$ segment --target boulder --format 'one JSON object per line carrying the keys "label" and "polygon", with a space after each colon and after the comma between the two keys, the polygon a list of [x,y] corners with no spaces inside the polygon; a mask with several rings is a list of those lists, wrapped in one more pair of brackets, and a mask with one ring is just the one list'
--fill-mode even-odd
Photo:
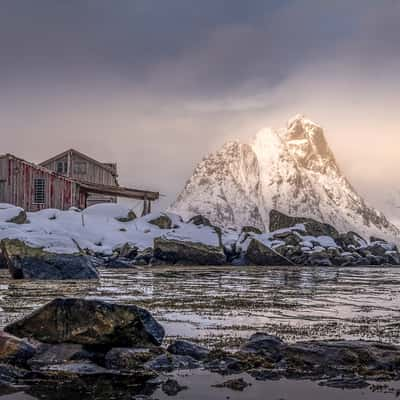
{"label": "boulder", "polygon": [[394,244],[382,241],[379,242],[375,241],[377,242],[372,242],[367,248],[371,253],[372,255],[377,256],[383,257],[384,256],[389,252],[398,252],[397,246]]}
{"label": "boulder", "polygon": [[400,347],[379,342],[363,341],[350,341],[341,340],[333,341],[321,341],[299,342],[288,346],[283,350],[282,355],[289,368],[293,367],[299,370],[304,374],[307,371],[313,371],[321,374],[337,372],[369,371],[396,371],[400,363]]}
{"label": "boulder", "polygon": [[136,257],[134,259],[134,265],[147,265],[150,263],[154,256],[154,252],[153,248],[149,247],[141,251],[138,251],[138,253]]}
{"label": "boulder", "polygon": [[149,223],[158,227],[161,229],[172,229],[173,226],[171,218],[167,215],[165,214],[161,214],[161,215],[154,219],[148,221],[148,223]]}
{"label": "boulder", "polygon": [[107,261],[104,265],[106,268],[117,269],[123,269],[135,267],[135,265],[134,260],[127,258],[120,257],[118,258],[114,258]]}
{"label": "boulder", "polygon": [[367,244],[366,240],[356,233],[351,231],[343,234],[340,234],[338,238],[336,239],[336,243],[345,250],[348,251],[352,249],[358,249],[358,248],[367,246]]}
{"label": "boulder", "polygon": [[271,232],[282,229],[293,227],[299,224],[303,224],[305,228],[306,233],[311,236],[329,236],[335,239],[339,237],[339,232],[332,226],[328,224],[322,223],[310,218],[298,217],[292,217],[284,214],[278,211],[273,209],[270,213],[269,231]]}
{"label": "boulder", "polygon": [[125,223],[128,222],[135,220],[137,217],[137,216],[133,210],[129,210],[126,216],[122,217],[117,217],[116,219],[117,221]]}
{"label": "boulder", "polygon": [[286,245],[291,246],[298,246],[303,240],[300,236],[300,235],[294,232],[288,231],[283,231],[285,232],[281,232],[273,234],[273,239],[276,240],[280,240],[284,241]]}
{"label": "boulder", "polygon": [[17,215],[13,217],[6,221],[6,222],[18,224],[23,224],[27,223],[27,215],[25,211],[23,210],[21,210]]}
{"label": "boulder", "polygon": [[249,386],[251,386],[251,383],[246,382],[243,378],[239,378],[235,379],[229,380],[220,384],[216,384],[212,386],[218,388],[228,388],[235,391],[242,391],[248,387]]}
{"label": "boulder", "polygon": [[181,240],[160,237],[154,239],[154,256],[157,258],[174,264],[179,263],[183,263],[193,265],[223,265],[226,261],[226,256],[221,246],[213,246],[204,244]]}
{"label": "boulder", "polygon": [[97,300],[90,300],[70,298],[58,298],[43,306],[24,318],[6,326],[5,331],[19,337],[33,338],[42,342],[54,344],[70,343],[108,347],[145,347],[161,345],[165,333],[163,328],[152,316],[147,310],[131,305],[112,304]]}
{"label": "boulder", "polygon": [[199,226],[201,225],[205,226],[209,226],[211,227],[213,226],[208,218],[205,217],[201,215],[196,215],[189,219],[188,222],[189,223]]}
{"label": "boulder", "polygon": [[264,356],[269,360],[278,361],[281,359],[281,354],[282,350],[285,346],[284,342],[278,337],[263,333],[257,333],[252,335],[248,341],[244,343],[240,349],[241,352],[248,353],[253,353]]}
{"label": "boulder", "polygon": [[33,368],[39,368],[44,366],[60,364],[72,361],[84,360],[91,361],[96,359],[96,355],[93,353],[85,349],[83,345],[77,344],[57,344],[56,345],[42,344],[37,350],[36,354],[29,360],[28,364]]}
{"label": "boulder", "polygon": [[31,247],[19,240],[15,239],[3,239],[0,244],[1,250],[5,258],[11,275],[14,279],[51,280],[81,280],[98,279],[98,274],[96,270],[93,266],[89,257],[83,255],[63,254],[48,253],[39,248]]}
{"label": "boulder", "polygon": [[143,365],[150,360],[155,357],[153,349],[145,348],[112,348],[105,356],[105,364],[106,368],[110,369],[125,370],[133,370],[143,368]]}
{"label": "boulder", "polygon": [[36,350],[35,347],[25,340],[11,335],[6,333],[7,332],[0,331],[0,363],[7,363],[15,365],[24,366],[28,360],[34,356]]}
{"label": "boulder", "polygon": [[268,247],[256,239],[251,239],[251,240],[245,254],[246,259],[251,263],[255,265],[273,266],[288,265],[294,264],[289,260],[272,249],[273,248]]}
{"label": "boulder", "polygon": [[209,219],[201,215],[196,215],[189,219],[188,223],[195,224],[193,225],[200,226],[208,226],[214,229],[214,230],[218,237],[220,246],[222,246],[222,232],[221,228],[212,224]]}
{"label": "boulder", "polygon": [[138,254],[138,247],[133,245],[129,243],[125,243],[119,250],[119,257],[131,259],[134,259]]}
{"label": "boulder", "polygon": [[167,349],[168,352],[175,355],[185,356],[189,356],[197,360],[202,360],[206,358],[210,354],[210,350],[202,346],[200,346],[194,343],[182,340],[177,340],[170,345]]}
{"label": "boulder", "polygon": [[182,369],[187,370],[200,368],[200,363],[192,357],[188,356],[184,356],[169,354],[165,354],[159,356],[148,362],[145,365],[146,368],[157,371],[171,372],[178,369]]}
{"label": "boulder", "polygon": [[242,226],[241,234],[246,233],[262,234],[262,232],[259,228],[251,226],[244,226],[243,228]]}
{"label": "boulder", "polygon": [[166,381],[162,383],[161,387],[163,392],[168,396],[175,396],[180,392],[187,389],[187,387],[185,386],[181,386],[176,380],[172,379],[167,379]]}

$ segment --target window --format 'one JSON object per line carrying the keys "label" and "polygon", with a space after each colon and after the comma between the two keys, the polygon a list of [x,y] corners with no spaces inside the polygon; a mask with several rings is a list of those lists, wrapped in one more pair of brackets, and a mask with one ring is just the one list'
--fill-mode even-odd
{"label": "window", "polygon": [[39,204],[44,204],[45,202],[45,186],[46,182],[44,178],[36,178],[34,181],[34,203]]}
{"label": "window", "polygon": [[6,202],[6,192],[5,194],[6,186],[6,181],[4,180],[0,180],[0,202]]}
{"label": "window", "polygon": [[56,169],[57,173],[62,174],[66,174],[67,172],[67,163],[68,162],[61,161],[57,162],[57,166]]}
{"label": "window", "polygon": [[80,175],[86,174],[87,172],[87,163],[83,161],[76,161],[74,164],[74,173]]}

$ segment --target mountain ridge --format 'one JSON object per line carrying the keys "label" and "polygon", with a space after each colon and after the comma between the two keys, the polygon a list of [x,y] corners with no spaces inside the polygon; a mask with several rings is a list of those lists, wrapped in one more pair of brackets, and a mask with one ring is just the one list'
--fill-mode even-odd
{"label": "mountain ridge", "polygon": [[301,115],[297,115],[288,121],[286,128],[277,130],[266,128],[259,131],[251,143],[242,143],[236,140],[227,142],[217,151],[211,154],[198,164],[185,187],[169,210],[188,218],[196,214],[202,214],[211,220],[215,225],[236,228],[249,224],[266,231],[269,224],[269,210],[275,209],[292,216],[311,217],[334,226],[341,232],[354,231],[366,237],[379,235],[390,240],[400,241],[400,230],[395,226],[380,212],[369,206],[357,192],[342,172],[330,147],[321,126]]}

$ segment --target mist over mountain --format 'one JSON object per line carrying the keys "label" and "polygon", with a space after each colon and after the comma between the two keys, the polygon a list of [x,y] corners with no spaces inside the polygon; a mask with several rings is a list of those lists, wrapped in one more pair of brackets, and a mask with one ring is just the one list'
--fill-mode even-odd
{"label": "mist over mountain", "polygon": [[356,191],[341,170],[325,137],[322,127],[301,115],[297,115],[288,121],[286,128],[277,130],[268,128],[261,130],[249,144],[231,140],[219,150],[201,161],[175,202],[171,205],[170,210],[180,214],[187,218],[196,214],[207,216],[215,224],[227,227],[237,227],[251,225],[268,231],[270,209],[276,209],[286,214],[313,218],[333,225],[341,232],[355,231],[367,238],[372,235],[397,240],[400,236],[400,230],[386,218],[384,214],[371,207]]}

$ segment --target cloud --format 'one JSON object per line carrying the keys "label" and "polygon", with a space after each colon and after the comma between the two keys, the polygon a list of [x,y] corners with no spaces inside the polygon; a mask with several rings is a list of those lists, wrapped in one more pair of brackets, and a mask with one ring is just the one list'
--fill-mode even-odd
{"label": "cloud", "polygon": [[313,0],[276,0],[272,1],[206,0],[194,3],[181,0],[162,2],[155,0],[120,0],[117,5],[106,0],[40,0],[36,2],[4,0],[0,17],[0,45],[2,49],[0,68],[0,125],[3,149],[36,161],[69,147],[76,147],[104,161],[119,160],[121,183],[160,190],[167,195],[161,204],[166,206],[182,187],[197,161],[228,139],[237,137],[246,140],[264,126],[281,127],[292,114],[304,113],[325,127],[330,141],[344,170],[359,189],[378,205],[384,196],[397,182],[399,136],[398,123],[400,48],[400,2],[391,0],[363,0],[324,2]]}

